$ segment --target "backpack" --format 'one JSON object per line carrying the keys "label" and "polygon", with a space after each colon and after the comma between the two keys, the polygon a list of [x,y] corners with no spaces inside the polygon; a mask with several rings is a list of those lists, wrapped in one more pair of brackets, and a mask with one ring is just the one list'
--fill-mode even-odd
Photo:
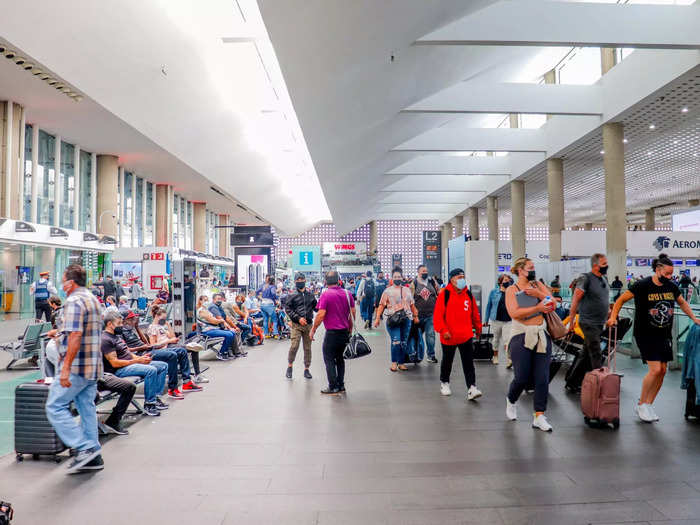
{"label": "backpack", "polygon": [[[444,304],[445,308],[447,307],[449,300],[450,293],[449,289],[445,288],[444,291]],[[468,296],[473,303],[475,302],[470,290],[467,287],[467,292]]]}
{"label": "backpack", "polygon": [[373,298],[375,295],[375,284],[373,279],[366,279],[365,281],[364,292],[365,297],[369,298]]}

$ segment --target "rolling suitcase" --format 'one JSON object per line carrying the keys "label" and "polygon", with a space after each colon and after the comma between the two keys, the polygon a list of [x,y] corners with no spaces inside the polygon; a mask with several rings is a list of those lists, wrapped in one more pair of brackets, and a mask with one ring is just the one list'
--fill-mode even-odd
{"label": "rolling suitcase", "polygon": [[688,382],[687,395],[685,409],[685,416],[684,414],[686,420],[692,419],[696,419],[700,418],[700,407],[696,403],[696,390],[693,379],[689,379]]}
{"label": "rolling suitcase", "polygon": [[473,346],[473,360],[490,360],[494,357],[494,352],[492,343],[493,335],[490,331],[490,327],[487,327],[487,331],[481,333],[478,339],[475,340]]}
{"label": "rolling suitcase", "polygon": [[585,422],[590,426],[597,426],[602,427],[610,425],[617,429],[620,422],[619,416],[621,376],[615,372],[616,366],[616,352],[617,330],[615,330],[615,338],[612,337],[612,328],[611,326],[609,339],[610,343],[608,354],[608,363],[612,362],[612,370],[606,366],[586,373],[581,388],[581,406]]}
{"label": "rolling suitcase", "polygon": [[22,462],[24,454],[32,454],[35,460],[42,455],[51,455],[56,462],[60,462],[59,454],[67,448],[57,435],[47,418],[45,408],[50,386],[43,383],[24,383],[17,386],[15,390],[15,423],[14,432],[16,459]]}

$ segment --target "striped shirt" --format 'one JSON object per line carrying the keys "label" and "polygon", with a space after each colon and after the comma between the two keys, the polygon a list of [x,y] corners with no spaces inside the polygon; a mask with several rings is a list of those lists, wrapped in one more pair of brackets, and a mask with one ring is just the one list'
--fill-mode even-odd
{"label": "striped shirt", "polygon": [[101,305],[98,300],[90,291],[83,287],[79,287],[68,297],[63,308],[63,332],[67,336],[63,338],[61,353],[63,358],[67,352],[68,336],[71,332],[78,332],[82,333],[80,348],[72,362],[71,373],[81,376],[88,380],[98,380],[102,375],[103,370],[102,355],[100,349],[100,340],[102,325]]}

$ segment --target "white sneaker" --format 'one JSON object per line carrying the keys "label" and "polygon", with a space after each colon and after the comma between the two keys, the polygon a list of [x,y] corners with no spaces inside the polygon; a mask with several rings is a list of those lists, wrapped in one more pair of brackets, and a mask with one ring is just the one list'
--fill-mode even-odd
{"label": "white sneaker", "polygon": [[513,421],[517,420],[517,406],[515,403],[511,403],[508,398],[507,396],[506,398],[506,415],[508,420]]}
{"label": "white sneaker", "polygon": [[200,374],[195,377],[195,383],[199,384],[200,383],[209,383],[210,381],[209,379],[202,374]]}
{"label": "white sneaker", "polygon": [[647,423],[650,423],[654,421],[653,417],[649,410],[649,404],[636,404],[635,411],[640,420]]}
{"label": "white sneaker", "polygon": [[649,415],[652,417],[653,421],[659,421],[660,419],[658,415],[656,413],[653,407],[653,405],[649,404],[647,404]]}
{"label": "white sneaker", "polygon": [[494,355],[492,359],[492,363],[495,365],[497,365],[499,364],[499,360],[497,355]]}
{"label": "white sneaker", "polygon": [[185,346],[187,350],[192,351],[199,352],[204,350],[204,346],[199,343],[195,341],[186,344]]}
{"label": "white sneaker", "polygon": [[440,391],[441,395],[445,396],[449,396],[452,394],[451,390],[450,385],[449,383],[441,382]]}
{"label": "white sneaker", "polygon": [[474,385],[473,385],[471,386],[470,386],[467,392],[467,400],[471,401],[476,399],[482,396],[482,392]]}
{"label": "white sneaker", "polygon": [[548,422],[545,416],[543,414],[534,417],[532,425],[533,428],[536,428],[546,432],[552,432],[553,428]]}

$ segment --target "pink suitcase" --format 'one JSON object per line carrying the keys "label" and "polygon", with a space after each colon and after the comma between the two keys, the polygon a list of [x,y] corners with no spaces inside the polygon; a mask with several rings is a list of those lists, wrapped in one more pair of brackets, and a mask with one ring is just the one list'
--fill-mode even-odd
{"label": "pink suitcase", "polygon": [[611,425],[617,430],[620,422],[619,416],[621,376],[615,372],[616,366],[616,347],[617,331],[615,326],[614,334],[612,329],[609,330],[609,336],[608,365],[612,362],[613,368],[603,367],[587,373],[584,378],[581,389],[581,406],[585,423],[592,427],[596,426],[601,427]]}

